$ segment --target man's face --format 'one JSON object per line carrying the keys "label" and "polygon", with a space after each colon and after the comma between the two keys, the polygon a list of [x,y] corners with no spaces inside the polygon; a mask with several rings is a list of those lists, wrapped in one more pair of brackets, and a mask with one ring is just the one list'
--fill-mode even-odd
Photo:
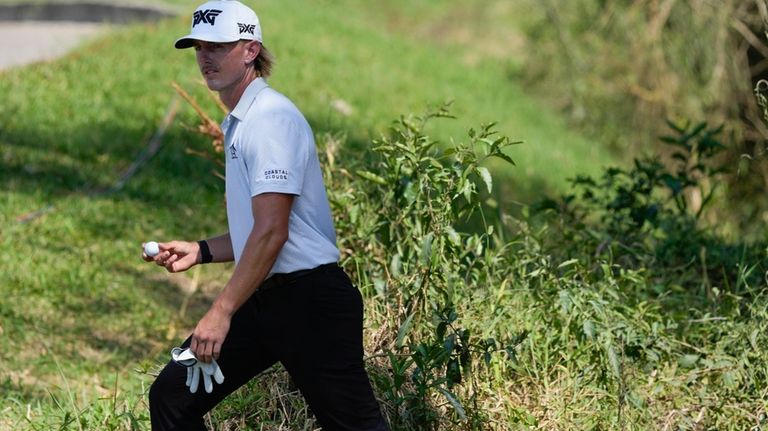
{"label": "man's face", "polygon": [[248,68],[253,68],[249,61],[248,42],[241,41],[226,43],[217,43],[201,41],[195,41],[194,45],[197,62],[203,77],[211,90],[220,92],[226,90],[242,79]]}

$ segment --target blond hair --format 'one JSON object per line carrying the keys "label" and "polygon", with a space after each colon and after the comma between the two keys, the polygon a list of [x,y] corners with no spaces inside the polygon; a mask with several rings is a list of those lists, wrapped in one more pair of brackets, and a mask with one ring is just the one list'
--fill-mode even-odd
{"label": "blond hair", "polygon": [[254,68],[259,75],[261,77],[265,78],[269,77],[272,71],[274,63],[274,57],[270,51],[262,44],[261,44],[259,53],[254,61]]}

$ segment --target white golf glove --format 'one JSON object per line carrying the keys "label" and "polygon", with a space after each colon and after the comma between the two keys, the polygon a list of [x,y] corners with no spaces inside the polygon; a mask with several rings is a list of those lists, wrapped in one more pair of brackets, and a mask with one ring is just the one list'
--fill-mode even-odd
{"label": "white golf glove", "polygon": [[177,363],[187,368],[187,375],[186,384],[189,388],[191,393],[195,393],[198,389],[201,373],[203,377],[205,391],[212,394],[213,388],[213,383],[211,377],[219,384],[223,383],[224,376],[215,360],[210,363],[204,363],[200,362],[189,348],[183,349],[177,347],[171,350],[172,360]]}

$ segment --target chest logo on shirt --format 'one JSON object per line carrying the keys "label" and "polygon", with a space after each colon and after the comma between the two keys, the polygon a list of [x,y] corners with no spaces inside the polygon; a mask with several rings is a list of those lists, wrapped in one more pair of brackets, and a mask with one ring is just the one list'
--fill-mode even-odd
{"label": "chest logo on shirt", "polygon": [[264,180],[269,181],[287,181],[289,173],[287,169],[272,169],[264,171]]}
{"label": "chest logo on shirt", "polygon": [[237,152],[237,151],[234,144],[233,144],[229,146],[230,150],[231,159],[238,159]]}

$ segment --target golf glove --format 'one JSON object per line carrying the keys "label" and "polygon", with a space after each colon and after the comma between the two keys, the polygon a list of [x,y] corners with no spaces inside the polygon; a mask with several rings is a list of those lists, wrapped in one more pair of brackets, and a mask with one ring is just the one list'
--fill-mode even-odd
{"label": "golf glove", "polygon": [[204,388],[207,393],[212,393],[213,389],[212,377],[216,383],[221,384],[224,380],[224,376],[215,360],[210,363],[205,363],[198,361],[195,355],[189,348],[185,349],[177,347],[171,350],[172,360],[177,363],[187,368],[187,375],[186,384],[189,388],[191,393],[196,393],[199,385],[201,374],[204,382]]}

